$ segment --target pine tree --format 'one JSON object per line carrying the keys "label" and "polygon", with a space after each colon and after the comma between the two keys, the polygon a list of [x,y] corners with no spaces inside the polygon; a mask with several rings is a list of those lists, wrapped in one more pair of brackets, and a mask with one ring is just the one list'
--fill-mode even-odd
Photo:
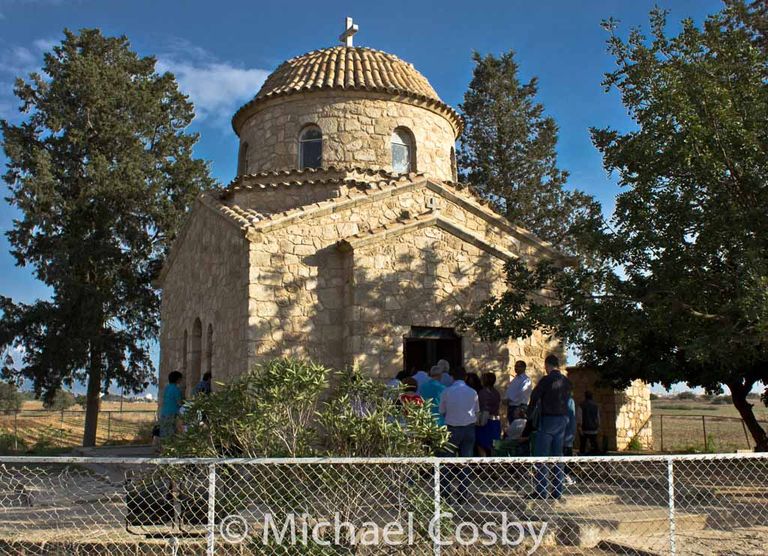
{"label": "pine tree", "polygon": [[558,168],[556,149],[558,128],[553,118],[545,116],[543,106],[535,101],[538,83],[535,77],[527,83],[520,82],[513,51],[508,51],[500,56],[473,54],[475,65],[472,79],[461,108],[467,125],[461,137],[458,158],[462,178],[475,186],[482,195],[494,203],[497,209],[511,220],[567,251],[572,248],[569,231],[584,213],[592,214],[600,209],[592,198],[579,191],[570,191],[564,188],[569,174]]}
{"label": "pine tree", "polygon": [[151,282],[196,194],[213,186],[206,163],[191,156],[198,135],[185,132],[193,117],[193,106],[180,91],[172,74],[157,74],[153,57],[138,57],[125,37],[107,37],[94,28],[75,33],[66,30],[64,40],[45,55],[41,74],[32,73],[27,81],[18,78],[14,89],[27,120],[18,125],[1,121],[2,143],[8,162],[4,179],[11,191],[7,200],[22,213],[7,235],[18,265],[32,266],[36,277],[50,287],[51,298],[24,305],[1,297],[0,345],[22,342],[27,350],[20,374],[32,380],[37,394],[49,400],[62,385],[82,380],[88,383],[84,446],[95,444],[100,392],[113,382],[130,391],[140,391],[153,381],[155,373],[148,349],[158,333],[159,295]]}

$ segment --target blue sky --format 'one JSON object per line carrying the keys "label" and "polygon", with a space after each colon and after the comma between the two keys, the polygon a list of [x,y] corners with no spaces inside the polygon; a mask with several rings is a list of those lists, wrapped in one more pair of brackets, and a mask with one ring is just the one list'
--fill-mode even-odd
{"label": "blue sky", "polygon": [[[604,72],[612,70],[614,61],[605,51],[606,32],[601,29],[600,21],[611,16],[621,21],[621,33],[638,24],[647,30],[648,13],[656,3],[669,10],[672,29],[682,18],[691,17],[698,21],[721,8],[720,0],[580,0],[521,0],[460,2],[453,0],[426,2],[391,0],[387,2],[228,1],[176,0],[0,0],[0,118],[18,121],[20,117],[12,91],[13,78],[40,67],[43,52],[62,39],[63,28],[99,27],[107,34],[125,34],[140,54],[157,56],[160,69],[174,71],[184,92],[190,95],[198,110],[193,129],[202,135],[195,154],[211,162],[212,174],[222,183],[231,181],[236,168],[237,140],[228,123],[235,109],[255,95],[264,78],[283,60],[308,51],[336,44],[346,15],[352,16],[361,27],[354,44],[388,51],[414,64],[429,80],[444,101],[457,107],[472,75],[471,51],[497,54],[512,48],[517,54],[522,79],[539,77],[539,100],[560,125],[559,164],[571,173],[570,184],[596,196],[610,213],[618,186],[603,170],[600,155],[589,141],[590,126],[626,129],[632,127],[616,93],[606,93],[601,85]],[[0,240],[0,293],[25,302],[47,294],[45,288],[33,279],[30,270],[16,267],[4,235]],[[10,229],[15,212],[5,201],[0,201],[0,231]]]}

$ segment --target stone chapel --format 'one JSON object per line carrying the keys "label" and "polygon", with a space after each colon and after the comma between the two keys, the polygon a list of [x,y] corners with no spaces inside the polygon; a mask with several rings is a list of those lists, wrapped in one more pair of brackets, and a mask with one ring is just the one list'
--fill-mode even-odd
{"label": "stone chapel", "polygon": [[163,267],[159,281],[162,289],[160,387],[164,386],[169,371],[182,370],[189,389],[210,369],[220,382],[246,371],[257,362],[280,356],[308,357],[336,369],[355,364],[373,375],[389,378],[404,368],[429,368],[441,357],[470,371],[496,371],[504,384],[516,359],[526,359],[532,376],[542,372],[546,352],[560,349],[558,343],[537,333],[532,338],[490,343],[455,328],[456,312],[475,308],[491,294],[504,290],[503,265],[510,259],[562,258],[554,247],[498,214],[466,185],[457,182],[454,145],[463,125],[461,117],[439,97],[426,78],[408,63],[389,53],[350,45],[356,27],[349,22],[343,45],[310,52],[286,61],[271,74],[255,97],[236,112],[231,122],[239,140],[238,175],[228,186],[199,196]]}

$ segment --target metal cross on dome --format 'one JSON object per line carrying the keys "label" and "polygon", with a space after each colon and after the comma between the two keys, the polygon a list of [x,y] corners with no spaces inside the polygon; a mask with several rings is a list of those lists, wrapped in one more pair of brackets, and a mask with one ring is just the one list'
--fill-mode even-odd
{"label": "metal cross on dome", "polygon": [[353,23],[353,18],[349,17],[346,17],[346,28],[344,32],[339,36],[339,40],[346,46],[351,47],[353,46],[353,36],[357,33],[359,29],[358,25]]}

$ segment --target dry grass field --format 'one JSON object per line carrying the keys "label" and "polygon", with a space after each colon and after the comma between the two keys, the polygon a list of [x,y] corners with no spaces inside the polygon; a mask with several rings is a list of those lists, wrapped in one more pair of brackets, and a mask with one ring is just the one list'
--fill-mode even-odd
{"label": "dry grass field", "polygon": [[[52,411],[43,409],[41,401],[26,401],[18,414],[0,414],[0,453],[32,453],[41,454],[54,453],[81,445],[85,417],[85,413],[81,407],[76,405],[64,411]],[[132,443],[149,443],[151,439],[151,429],[155,419],[156,403],[136,402],[124,402],[121,411],[120,402],[107,401],[102,403],[97,432],[97,445]]]}
{"label": "dry grass field", "polygon": [[[652,401],[654,449],[658,451],[673,452],[733,452],[740,449],[751,449],[753,445],[752,438],[747,432],[736,409],[730,404],[714,404],[702,399],[684,400],[669,398],[662,398]],[[755,414],[764,427],[768,427],[768,409],[759,399],[753,400]]]}

